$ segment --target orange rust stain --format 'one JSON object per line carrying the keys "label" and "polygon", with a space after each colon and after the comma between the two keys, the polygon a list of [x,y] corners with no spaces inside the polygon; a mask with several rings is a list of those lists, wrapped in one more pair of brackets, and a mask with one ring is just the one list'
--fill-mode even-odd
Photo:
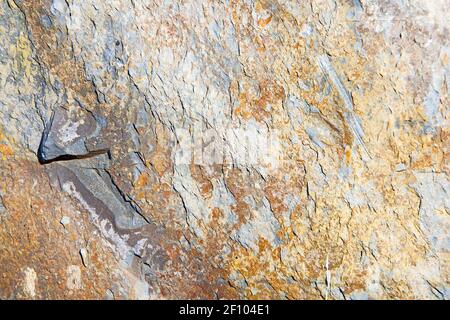
{"label": "orange rust stain", "polygon": [[347,145],[346,144],[345,151],[345,159],[347,164],[351,163],[350,162],[351,156],[351,152],[352,152],[350,147]]}
{"label": "orange rust stain", "polygon": [[450,130],[446,130],[444,129],[441,133],[442,138],[440,139],[442,140],[444,144],[444,149],[443,147],[444,152],[443,163],[443,170],[446,172],[447,176],[450,176]]}
{"label": "orange rust stain", "polygon": [[[23,289],[20,283],[22,277],[21,273],[24,266],[32,266],[38,274],[39,281],[36,287],[36,299],[91,299],[103,297],[104,293],[113,284],[113,277],[109,271],[115,268],[115,261],[112,253],[109,248],[105,247],[93,231],[87,217],[82,215],[75,217],[87,228],[78,228],[76,223],[70,224],[68,228],[64,228],[60,223],[61,213],[65,210],[59,205],[75,206],[71,199],[51,188],[48,179],[43,168],[32,162],[19,160],[12,162],[0,162],[0,177],[3,184],[9,191],[3,198],[5,206],[11,214],[3,220],[0,229],[0,241],[4,249],[0,257],[0,263],[1,285],[4,290],[2,294],[7,297],[15,296],[20,299],[29,299],[30,297]],[[82,287],[74,292],[66,289],[66,270],[69,265],[79,265],[83,270]],[[89,238],[90,268],[83,269],[81,262],[77,241]],[[34,192],[35,184],[39,185],[42,192]]]}
{"label": "orange rust stain", "polygon": [[432,161],[435,159],[432,154],[427,153],[425,154],[426,153],[422,154],[418,158],[411,162],[411,169],[415,170],[419,170],[428,168],[434,164],[435,164],[435,161]]}
{"label": "orange rust stain", "polygon": [[146,192],[144,191],[139,191],[136,195],[136,199],[138,200],[142,200],[146,198]]}
{"label": "orange rust stain", "polygon": [[245,178],[243,177],[242,172],[238,169],[225,170],[225,181],[228,188],[236,200],[236,205],[232,206],[232,210],[238,215],[238,225],[245,223],[247,217],[250,213],[250,208],[248,204],[244,200],[245,196],[250,193],[246,184]]}
{"label": "orange rust stain", "polygon": [[245,92],[241,92],[243,93],[240,93],[238,98],[239,102],[239,107],[236,108],[235,113],[238,116],[244,119],[250,119],[252,116],[252,112],[250,103],[248,101],[247,95]]}
{"label": "orange rust stain", "polygon": [[261,38],[262,37],[256,36],[254,40],[254,42],[257,46],[257,50],[259,54],[263,54],[266,50],[264,42]]}
{"label": "orange rust stain", "polygon": [[208,176],[204,171],[201,166],[193,164],[192,165],[191,163],[190,168],[191,175],[198,184],[199,186],[200,191],[205,198],[209,198],[212,196],[212,192],[213,186],[211,182],[211,177]]}
{"label": "orange rust stain", "polygon": [[169,245],[166,251],[167,256],[168,256],[171,261],[176,261],[179,257],[181,252],[180,248],[174,245],[171,245],[170,247]]}
{"label": "orange rust stain", "polygon": [[220,211],[220,208],[215,207],[212,211],[212,215],[213,221],[218,221],[222,216],[223,218],[223,213],[221,209]]}
{"label": "orange rust stain", "polygon": [[260,81],[259,89],[260,87],[260,97],[256,98],[252,98],[245,92],[241,92],[238,97],[239,102],[239,106],[235,110],[235,114],[240,117],[244,119],[248,119],[253,118],[258,121],[262,121],[269,118],[271,113],[270,112],[269,105],[273,106],[280,103],[284,100],[285,96],[284,88],[273,81],[265,79]]}
{"label": "orange rust stain", "polygon": [[157,198],[162,198],[167,199],[171,196],[173,192],[171,186],[166,183],[155,183],[150,185],[149,188],[151,192],[151,194],[148,193],[144,190],[138,192],[138,198],[141,199],[148,198],[152,198],[152,200],[157,200]]}
{"label": "orange rust stain", "polygon": [[149,180],[148,174],[145,172],[144,172],[140,174],[138,178],[134,184],[135,187],[137,188],[141,188],[148,184]]}
{"label": "orange rust stain", "polygon": [[232,21],[234,26],[236,27],[236,33],[238,34],[240,33],[240,29],[239,16],[238,12],[240,8],[239,7],[239,1],[237,0],[232,0],[230,1],[231,11]]}
{"label": "orange rust stain", "polygon": [[13,155],[13,151],[11,147],[8,144],[8,140],[5,135],[1,132],[0,133],[0,149],[1,159],[4,160]]}
{"label": "orange rust stain", "polygon": [[259,251],[260,253],[266,251],[266,250],[270,250],[272,248],[269,242],[264,238],[259,238],[258,245]]}
{"label": "orange rust stain", "polygon": [[268,267],[268,262],[264,262],[252,253],[247,253],[245,249],[239,247],[239,251],[234,254],[235,258],[232,262],[232,266],[234,270],[238,270],[243,276],[247,278],[255,276],[259,274],[263,269]]}
{"label": "orange rust stain", "polygon": [[258,19],[257,23],[259,27],[263,28],[267,26],[271,21],[272,20],[272,16],[271,15],[266,18],[264,18]]}

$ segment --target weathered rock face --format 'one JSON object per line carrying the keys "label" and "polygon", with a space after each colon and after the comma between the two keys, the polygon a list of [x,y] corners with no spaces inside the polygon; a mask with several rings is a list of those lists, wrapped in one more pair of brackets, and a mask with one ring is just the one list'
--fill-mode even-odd
{"label": "weathered rock face", "polygon": [[175,298],[271,298],[280,299],[449,298],[450,201],[449,50],[449,1],[291,0],[162,1],[158,0],[1,0],[0,13],[0,299],[93,298],[122,299]]}

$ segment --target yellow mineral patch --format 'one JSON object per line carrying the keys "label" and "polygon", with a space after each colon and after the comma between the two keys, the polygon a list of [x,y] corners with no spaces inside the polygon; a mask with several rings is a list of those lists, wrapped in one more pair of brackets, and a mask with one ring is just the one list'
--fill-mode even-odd
{"label": "yellow mineral patch", "polygon": [[31,65],[32,67],[31,58],[32,53],[28,37],[21,31],[17,40],[16,45],[11,49],[14,53],[13,56],[15,57],[14,64],[14,69],[18,72],[24,72],[27,79],[31,76]]}
{"label": "yellow mineral patch", "polygon": [[4,160],[13,155],[13,150],[9,144],[8,140],[4,134],[0,131],[0,149],[1,159]]}
{"label": "yellow mineral patch", "polygon": [[6,145],[0,143],[0,153],[2,156],[2,160],[6,160],[7,158],[13,154],[13,152],[10,146]]}

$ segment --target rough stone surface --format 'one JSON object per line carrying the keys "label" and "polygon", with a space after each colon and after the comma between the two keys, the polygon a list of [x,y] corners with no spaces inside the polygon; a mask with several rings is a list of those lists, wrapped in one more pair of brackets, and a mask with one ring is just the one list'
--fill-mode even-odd
{"label": "rough stone surface", "polygon": [[182,298],[235,299],[446,299],[450,298],[450,178],[449,35],[449,0],[254,0],[110,0],[0,0],[0,299],[167,299]]}

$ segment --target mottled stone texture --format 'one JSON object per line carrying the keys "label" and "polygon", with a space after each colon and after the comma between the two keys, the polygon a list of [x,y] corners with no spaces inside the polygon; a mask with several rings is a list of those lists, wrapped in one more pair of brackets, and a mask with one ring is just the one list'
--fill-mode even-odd
{"label": "mottled stone texture", "polygon": [[0,0],[0,299],[82,299],[265,298],[284,299],[449,299],[450,200],[449,13],[449,0],[48,0]]}

